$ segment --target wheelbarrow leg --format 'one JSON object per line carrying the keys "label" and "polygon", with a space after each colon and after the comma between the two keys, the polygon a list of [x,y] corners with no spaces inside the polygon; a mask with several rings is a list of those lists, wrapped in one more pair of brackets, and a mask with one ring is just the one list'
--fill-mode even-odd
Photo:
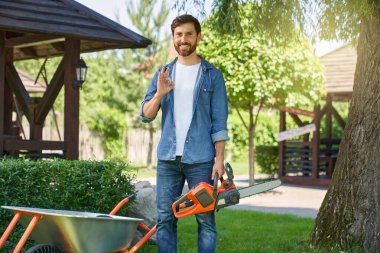
{"label": "wheelbarrow leg", "polygon": [[[146,232],[145,236],[141,238],[139,242],[129,250],[123,251],[120,252],[123,253],[134,253],[144,244],[148,241],[150,237],[151,237],[156,233],[157,225],[156,225],[151,229],[150,229],[145,225],[143,223],[139,223],[138,226],[138,227]],[[137,195],[133,194],[128,196],[118,203],[116,207],[110,212],[110,215],[114,215],[127,203],[131,200],[135,199]]]}
{"label": "wheelbarrow leg", "polygon": [[129,250],[122,253],[134,253],[144,244],[148,241],[151,236],[155,234],[157,225],[156,225],[151,229],[150,229],[148,233],[142,238],[141,239],[138,243]]}
{"label": "wheelbarrow leg", "polygon": [[22,214],[20,212],[16,212],[12,220],[5,231],[0,239],[0,250],[3,247],[11,232],[13,230],[17,223],[20,219]]}
{"label": "wheelbarrow leg", "polygon": [[27,240],[29,236],[35,227],[40,218],[40,215],[34,215],[34,216],[28,226],[20,240],[17,245],[13,253],[17,253],[21,252],[21,251]]}

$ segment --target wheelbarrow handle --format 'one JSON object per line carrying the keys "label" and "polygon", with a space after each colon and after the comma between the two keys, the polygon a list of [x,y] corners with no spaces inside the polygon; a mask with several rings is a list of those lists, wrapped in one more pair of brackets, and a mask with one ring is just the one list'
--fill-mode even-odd
{"label": "wheelbarrow handle", "polygon": [[136,193],[132,193],[132,194],[125,195],[124,198],[124,199],[127,198],[130,200],[128,201],[132,201],[136,199]]}
{"label": "wheelbarrow handle", "polygon": [[120,201],[110,213],[110,215],[115,215],[124,205],[130,201],[135,199],[136,198],[136,194],[134,193],[132,194],[126,195],[126,197]]}

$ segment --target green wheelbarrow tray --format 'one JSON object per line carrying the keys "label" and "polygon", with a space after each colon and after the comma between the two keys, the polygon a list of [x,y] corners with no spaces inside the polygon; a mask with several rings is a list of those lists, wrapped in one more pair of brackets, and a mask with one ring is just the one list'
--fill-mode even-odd
{"label": "green wheelbarrow tray", "polygon": [[[143,221],[143,219],[132,218],[105,214],[85,212],[46,209],[9,206],[1,206],[2,208],[18,212],[41,215],[39,220],[29,237],[37,242],[35,243],[55,246],[63,253],[68,253],[89,252],[93,253],[116,252],[124,250],[131,244],[139,223]],[[20,223],[26,228],[31,221],[32,217],[28,215],[23,215],[20,219]]]}

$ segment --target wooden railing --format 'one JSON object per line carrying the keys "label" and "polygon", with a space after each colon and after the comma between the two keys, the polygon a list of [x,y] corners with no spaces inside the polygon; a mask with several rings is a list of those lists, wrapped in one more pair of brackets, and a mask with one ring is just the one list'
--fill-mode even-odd
{"label": "wooden railing", "polygon": [[22,140],[15,136],[0,136],[0,141],[2,141],[5,152],[12,156],[17,156],[20,154],[24,154],[28,157],[36,158],[49,157],[61,157],[60,153],[41,153],[45,150],[54,151],[62,151],[62,155],[66,150],[66,142],[62,141],[57,141],[35,140]]}
{"label": "wooden railing", "polygon": [[[315,106],[313,112],[302,110],[280,107],[280,132],[290,132],[286,130],[286,115],[288,114],[290,117],[300,128],[311,123],[315,124],[315,130],[312,134],[312,139],[310,133],[306,133],[298,140],[284,140],[279,142],[279,177],[295,176],[308,177],[313,179],[317,179],[321,177],[331,178],[339,151],[340,139],[332,139],[332,123],[331,118],[334,117],[343,129],[345,125],[344,122],[333,106],[331,99],[327,99],[326,104],[321,111],[320,106]],[[323,116],[326,116],[326,134],[325,138],[320,138],[320,123]],[[302,121],[299,115],[310,117],[312,121],[308,122]]]}

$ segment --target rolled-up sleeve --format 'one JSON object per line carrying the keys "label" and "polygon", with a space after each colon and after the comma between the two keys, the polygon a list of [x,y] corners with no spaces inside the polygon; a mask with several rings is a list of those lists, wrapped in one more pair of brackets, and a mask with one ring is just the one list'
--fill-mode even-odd
{"label": "rolled-up sleeve", "polygon": [[211,117],[212,121],[211,136],[214,143],[218,141],[228,141],[229,139],[227,130],[228,108],[228,102],[226,89],[225,82],[223,76],[221,72],[217,70],[218,72],[215,81],[214,90],[211,101],[211,113],[212,113]]}
{"label": "rolled-up sleeve", "polygon": [[139,111],[140,120],[145,123],[148,123],[154,120],[156,118],[149,118],[144,116],[143,109],[145,103],[151,100],[155,94],[157,89],[157,80],[159,71],[157,71],[152,79],[152,80],[144,98],[140,106],[140,113]]}

